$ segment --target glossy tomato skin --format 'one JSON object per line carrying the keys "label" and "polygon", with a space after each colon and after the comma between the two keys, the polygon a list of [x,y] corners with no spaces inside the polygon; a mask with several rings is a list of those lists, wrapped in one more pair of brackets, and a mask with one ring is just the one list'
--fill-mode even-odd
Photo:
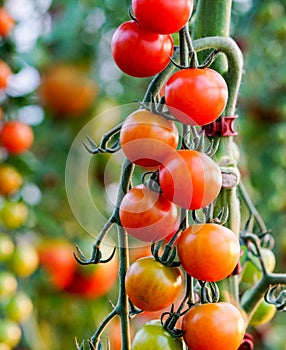
{"label": "glossy tomato skin", "polygon": [[192,125],[206,125],[216,120],[222,113],[226,105],[228,97],[228,89],[226,83],[221,75],[213,69],[209,68],[202,69],[196,68],[190,68],[181,70],[173,74],[166,83],[165,92],[165,100],[169,110],[175,118],[185,124]]}
{"label": "glossy tomato skin", "polygon": [[181,339],[175,339],[163,328],[160,320],[153,320],[146,323],[143,327],[139,329],[135,335],[131,346],[131,350],[183,350],[183,343]]}
{"label": "glossy tomato skin", "polygon": [[177,220],[178,216],[177,207],[161,194],[152,191],[148,189],[143,185],[138,185],[129,190],[123,198],[119,210],[119,214],[122,225],[130,235],[142,241],[148,242],[152,242],[156,240],[160,240],[167,236],[173,231],[177,224]]}
{"label": "glossy tomato skin", "polygon": [[0,133],[0,139],[2,146],[6,148],[9,153],[14,154],[20,154],[25,152],[29,150],[32,145],[34,140],[34,136],[32,128],[28,125],[19,121],[13,120],[15,121],[9,121],[4,124],[2,129]]}
{"label": "glossy tomato skin", "polygon": [[183,208],[193,210],[202,208],[208,205],[216,198],[220,191],[222,182],[222,176],[219,166],[209,157],[206,154],[192,150],[178,150],[180,151],[175,151],[166,158],[159,171],[159,179],[160,185],[165,196],[174,203]]}
{"label": "glossy tomato skin", "polygon": [[195,306],[189,310],[183,319],[182,326],[184,333],[183,337],[185,342],[190,349],[201,350],[220,350],[224,349],[231,350],[237,350],[243,340],[245,329],[244,320],[239,310],[232,304],[225,302],[220,302],[218,303],[204,304]]}
{"label": "glossy tomato skin", "polygon": [[111,45],[111,50],[113,58],[118,67],[125,73],[131,76],[144,78],[155,75],[164,69],[169,64],[169,57],[171,57],[173,53],[174,47],[173,38],[169,35],[162,35],[144,31],[135,21],[128,21],[120,25],[113,34]]}
{"label": "glossy tomato skin", "polygon": [[138,110],[130,114],[123,123],[120,134],[120,142],[123,152],[130,161],[138,165],[145,167],[155,167],[161,164],[170,152],[176,149],[178,145],[178,130],[174,122],[166,119],[161,116],[142,109],[143,110]]}
{"label": "glossy tomato skin", "polygon": [[221,280],[229,276],[233,271],[240,258],[240,246],[238,237],[229,229],[221,225],[210,223],[205,224],[196,224],[187,228],[187,229],[182,232],[178,240],[178,253],[179,259],[184,269],[192,276],[200,280],[213,282]]}
{"label": "glossy tomato skin", "polygon": [[152,256],[144,257],[137,260],[131,264],[126,275],[125,281],[126,291],[133,304],[144,311],[156,311],[161,310],[170,305],[176,300],[180,293],[182,285],[182,275],[180,269],[176,267],[168,267],[155,260]]}
{"label": "glossy tomato skin", "polygon": [[193,0],[175,0],[177,1],[169,0],[132,0],[132,8],[135,16],[137,20],[144,29],[154,33],[165,34],[171,34],[176,32],[180,30],[188,21],[191,15],[193,8]]}

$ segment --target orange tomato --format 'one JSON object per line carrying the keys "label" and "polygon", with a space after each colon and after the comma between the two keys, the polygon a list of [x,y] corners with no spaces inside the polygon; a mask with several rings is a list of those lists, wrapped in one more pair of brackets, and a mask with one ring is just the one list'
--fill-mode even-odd
{"label": "orange tomato", "polygon": [[11,69],[7,63],[2,60],[0,60],[0,89],[5,89],[7,87],[8,79],[12,74],[12,73]]}
{"label": "orange tomato", "polygon": [[13,28],[15,24],[15,22],[14,20],[6,10],[4,7],[0,7],[0,36],[4,37],[8,36],[8,35]]}
{"label": "orange tomato", "polygon": [[220,350],[224,349],[231,350],[237,350],[243,340],[245,329],[244,320],[239,310],[232,304],[225,302],[218,303],[214,303],[198,305],[191,308],[183,318],[182,327],[184,333],[183,338],[189,348],[199,350]]}
{"label": "orange tomato", "polygon": [[45,71],[43,74],[42,82],[40,87],[39,94],[45,107],[52,112],[54,116],[63,118],[78,117],[87,113],[92,108],[96,96],[98,92],[98,88],[94,81],[89,77],[87,72],[79,67],[69,63],[65,64],[56,64]]}
{"label": "orange tomato", "polygon": [[10,195],[18,191],[21,186],[23,182],[23,179],[21,175],[17,170],[16,168],[10,165],[6,164],[2,164],[1,166],[0,164],[0,194],[3,195]]}

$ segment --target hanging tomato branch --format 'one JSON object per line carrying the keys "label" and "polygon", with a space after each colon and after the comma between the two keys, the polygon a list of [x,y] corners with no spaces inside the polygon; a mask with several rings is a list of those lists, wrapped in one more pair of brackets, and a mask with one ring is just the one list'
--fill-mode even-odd
{"label": "hanging tomato branch", "polygon": [[[84,146],[89,153],[117,152],[121,147],[126,157],[122,169],[116,205],[112,214],[93,245],[90,257],[85,257],[79,246],[75,257],[82,264],[105,263],[101,258],[100,245],[112,226],[116,225],[118,231],[119,269],[119,293],[117,303],[103,321],[88,342],[90,349],[104,349],[102,335],[109,322],[116,316],[120,317],[123,350],[148,348],[150,343],[156,349],[182,349],[186,346],[192,349],[224,349],[253,348],[253,338],[244,332],[264,294],[266,302],[275,305],[277,310],[285,310],[285,290],[280,285],[286,285],[286,275],[275,273],[268,268],[262,249],[272,240],[271,236],[241,183],[234,152],[233,138],[237,133],[234,129],[237,98],[241,80],[243,59],[237,44],[228,37],[231,1],[199,1],[191,19],[192,27],[196,39],[192,40],[188,26],[193,8],[193,1],[157,1],[150,10],[150,2],[133,0],[131,6],[132,21],[123,23],[115,32],[112,39],[112,54],[115,62],[123,72],[135,77],[148,77],[157,74],[150,83],[143,100],[139,102],[139,109],[128,116],[125,121],[103,136],[98,147],[89,136]],[[162,313],[161,320],[155,320],[143,326],[131,341],[130,334],[130,318],[143,311],[162,310],[169,305],[171,311]],[[129,266],[128,243],[129,235],[152,246],[152,256],[137,260]],[[240,281],[248,264],[254,265],[261,274],[248,295],[245,291],[240,299]],[[142,185],[132,186],[132,177],[136,165],[154,170],[147,169],[142,178]],[[239,200],[247,205],[250,219],[245,228],[241,227]],[[179,30],[179,47],[174,47],[172,34]],[[180,294],[183,285],[185,292],[178,308],[173,305]],[[84,350],[84,341],[79,345],[76,341],[77,350]],[[180,317],[182,321],[181,329],[176,328]],[[164,338],[168,345],[162,345],[159,338]],[[179,139],[178,125],[183,133]],[[241,250],[246,252],[240,260]],[[210,345],[209,339],[216,339]],[[227,322],[229,327],[222,327]]]}

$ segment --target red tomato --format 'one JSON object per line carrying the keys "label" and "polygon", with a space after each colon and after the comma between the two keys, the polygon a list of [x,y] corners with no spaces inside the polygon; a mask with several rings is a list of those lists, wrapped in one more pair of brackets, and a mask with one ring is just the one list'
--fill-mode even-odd
{"label": "red tomato", "polygon": [[218,281],[223,279],[230,275],[233,271],[240,258],[240,246],[238,237],[229,229],[221,225],[210,223],[205,224],[196,224],[187,228],[186,230],[182,232],[178,240],[178,253],[179,259],[184,269],[192,276],[200,280],[207,281]]}
{"label": "red tomato", "polygon": [[65,288],[66,286],[70,284],[73,278],[77,263],[73,255],[74,246],[67,241],[55,239],[55,240],[44,241],[38,248],[39,255],[40,261],[40,265],[50,274],[51,281],[56,288],[61,289]]}
{"label": "red tomato", "polygon": [[161,164],[170,152],[177,148],[178,142],[178,131],[176,125],[171,121],[166,119],[161,116],[142,109],[131,113],[123,123],[120,134],[120,142],[123,152],[130,161],[138,165],[145,167],[155,167]]}
{"label": "red tomato", "polygon": [[176,300],[180,293],[182,286],[182,275],[179,268],[175,267],[168,267],[155,260],[153,257],[149,256],[137,260],[131,264],[126,275],[125,281],[126,291],[133,304],[144,311],[156,311],[161,310],[172,304]]}
{"label": "red tomato", "polygon": [[188,21],[191,15],[193,8],[193,0],[155,0],[157,1],[149,0],[132,0],[132,7],[134,14],[136,18],[140,24],[144,29],[154,33],[165,34],[169,34],[174,33],[180,30]]}
{"label": "red tomato", "polygon": [[199,69],[190,68],[178,71],[171,76],[167,82],[165,90],[165,100],[169,110],[173,115],[177,119],[183,123],[190,125],[200,125],[200,126],[211,123],[217,119],[223,111],[226,105],[228,97],[228,89],[226,83],[221,75],[211,68]]}
{"label": "red tomato", "polygon": [[221,188],[222,178],[221,172],[219,166],[209,157],[206,154],[192,150],[180,150],[178,151],[174,151],[164,162],[159,171],[159,179],[160,185],[164,194],[168,199],[182,208],[194,210],[202,208],[208,205],[216,198],[219,193]]}
{"label": "red tomato", "polygon": [[239,310],[232,304],[225,302],[218,303],[204,304],[195,306],[189,310],[183,319],[182,325],[184,333],[183,338],[189,348],[197,350],[220,350],[224,349],[231,350],[237,350],[243,340],[245,329],[244,320]]}
{"label": "red tomato", "polygon": [[12,72],[10,68],[7,64],[7,63],[0,59],[0,90],[3,89],[5,89],[7,87],[8,79],[12,74]]}
{"label": "red tomato", "polygon": [[[83,266],[78,264],[75,273],[71,282],[64,290],[68,292],[77,295],[84,298],[93,299],[98,298],[105,294],[109,292],[116,282],[118,275],[118,259],[116,255],[107,263],[101,263],[94,265],[87,265]],[[101,247],[102,254],[104,259],[110,256],[114,247],[103,244]]]}
{"label": "red tomato", "polygon": [[162,195],[158,193],[149,190],[143,185],[139,185],[132,188],[124,197],[120,205],[119,212],[121,223],[122,225],[130,235],[140,240],[148,242],[152,242],[156,240],[160,240],[169,235],[177,224],[177,219],[178,215],[176,206]]}
{"label": "red tomato", "polygon": [[15,24],[14,20],[9,14],[4,7],[0,7],[0,37],[6,37],[10,32],[13,28]]}
{"label": "red tomato", "polygon": [[134,21],[129,21],[120,25],[113,34],[111,45],[112,56],[113,56],[115,62],[122,71],[127,74],[136,77],[147,77],[152,76],[160,72],[168,65],[170,57],[173,55],[174,45],[171,35],[163,35],[147,32]]}
{"label": "red tomato", "polygon": [[32,128],[28,125],[19,121],[13,120],[15,121],[9,121],[4,124],[2,129],[0,133],[0,138],[2,146],[6,148],[9,153],[16,154],[20,154],[25,152],[29,150],[32,145],[34,140],[34,136]]}

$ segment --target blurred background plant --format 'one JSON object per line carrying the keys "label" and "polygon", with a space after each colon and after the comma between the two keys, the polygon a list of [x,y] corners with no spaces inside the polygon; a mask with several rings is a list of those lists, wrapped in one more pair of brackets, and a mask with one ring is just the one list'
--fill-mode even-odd
{"label": "blurred background plant", "polygon": [[[70,147],[81,128],[93,120],[89,135],[98,140],[105,131],[117,124],[125,115],[112,108],[131,103],[142,98],[150,79],[136,79],[123,74],[115,65],[110,54],[110,41],[115,28],[126,19],[129,1],[107,0],[1,0],[0,4],[11,18],[5,17],[0,10],[0,105],[3,125],[13,119],[28,125],[33,129],[34,141],[31,149],[20,154],[9,153],[4,145],[1,150],[0,186],[6,170],[16,187],[11,193],[6,189],[1,191],[1,232],[0,265],[1,270],[0,287],[3,279],[10,277],[11,290],[7,292],[8,299],[1,296],[0,315],[1,322],[11,318],[13,306],[9,306],[18,294],[33,303],[26,301],[27,315],[14,320],[14,334],[19,334],[18,341],[4,347],[3,323],[0,327],[0,349],[37,350],[74,348],[74,337],[87,338],[110,308],[109,301],[116,297],[116,264],[114,259],[101,270],[97,267],[86,270],[76,265],[72,252],[76,244],[88,247],[100,227],[94,227],[94,232],[87,232],[76,220],[68,204],[65,186],[65,166]],[[286,203],[285,199],[286,181],[285,171],[286,71],[284,60],[286,32],[286,0],[233,0],[232,36],[236,39],[244,54],[245,68],[238,107],[239,119],[236,126],[240,133],[236,140],[239,146],[242,177],[253,199],[276,240],[274,250],[277,257],[277,271],[285,271],[286,261]],[[112,196],[118,177],[117,172],[121,159],[106,154],[91,158],[89,184],[97,205],[103,215],[111,210],[107,193]],[[277,314],[271,322],[263,326],[253,326],[251,332],[256,338],[255,349],[285,350],[285,315]],[[7,262],[16,258],[4,257],[9,246],[15,256],[18,246],[23,253],[28,245],[39,259],[30,273],[19,274],[15,270],[20,263]],[[114,350],[120,349],[120,334],[118,322],[112,322],[109,336]],[[134,329],[152,316],[145,313],[133,325]],[[83,170],[79,168],[77,178],[80,179]],[[23,209],[8,208],[20,204]],[[103,277],[111,284],[101,283]],[[145,254],[134,249],[134,254]],[[8,218],[5,226],[5,210]],[[98,114],[104,117],[93,119]],[[75,183],[75,190],[81,184]]]}

